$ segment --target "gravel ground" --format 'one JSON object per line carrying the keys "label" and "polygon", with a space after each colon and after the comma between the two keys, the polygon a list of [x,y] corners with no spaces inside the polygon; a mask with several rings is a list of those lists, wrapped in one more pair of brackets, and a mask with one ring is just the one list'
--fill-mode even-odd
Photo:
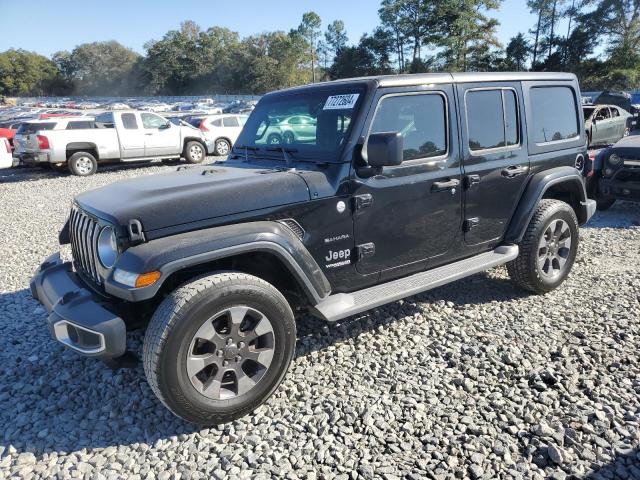
{"label": "gravel ground", "polygon": [[[637,204],[618,203],[609,212],[599,213],[581,232],[581,251],[570,278],[560,289],[544,296],[528,296],[511,285],[503,267],[394,304],[329,328],[313,318],[300,319],[297,355],[280,390],[253,415],[224,426],[201,430],[174,417],[154,397],[145,380],[142,367],[114,372],[95,361],[84,359],[53,343],[44,327],[45,313],[26,290],[31,272],[44,257],[57,248],[56,237],[75,193],[127,177],[154,173],[171,168],[158,165],[113,170],[83,179],[29,170],[0,176],[0,446],[0,477],[117,478],[420,478],[640,478],[640,369],[637,362],[640,345],[640,209]],[[141,334],[133,332],[129,342],[139,350]]]}

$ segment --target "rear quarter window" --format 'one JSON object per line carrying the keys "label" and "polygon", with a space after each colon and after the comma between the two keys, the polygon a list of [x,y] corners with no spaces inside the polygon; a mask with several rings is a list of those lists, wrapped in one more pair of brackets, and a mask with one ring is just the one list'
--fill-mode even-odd
{"label": "rear quarter window", "polygon": [[574,139],[579,136],[579,123],[578,106],[573,89],[568,86],[537,87],[531,88],[530,94],[533,124],[532,129],[533,138],[536,144],[541,144]]}
{"label": "rear quarter window", "polygon": [[91,121],[69,121],[66,127],[66,130],[85,129],[90,129],[94,128],[94,123]]}
{"label": "rear quarter window", "polygon": [[25,123],[20,126],[16,133],[22,135],[26,135],[35,133],[38,131],[49,130],[53,130],[56,126],[57,122],[45,122],[41,123]]}

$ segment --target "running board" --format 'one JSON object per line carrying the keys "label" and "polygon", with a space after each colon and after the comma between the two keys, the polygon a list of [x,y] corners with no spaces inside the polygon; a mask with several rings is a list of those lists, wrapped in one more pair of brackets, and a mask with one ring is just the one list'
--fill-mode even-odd
{"label": "running board", "polygon": [[326,321],[333,322],[397,300],[417,294],[509,262],[518,256],[519,250],[517,244],[507,246],[501,246],[492,251],[484,253],[450,264],[354,292],[333,294],[315,306],[312,313]]}

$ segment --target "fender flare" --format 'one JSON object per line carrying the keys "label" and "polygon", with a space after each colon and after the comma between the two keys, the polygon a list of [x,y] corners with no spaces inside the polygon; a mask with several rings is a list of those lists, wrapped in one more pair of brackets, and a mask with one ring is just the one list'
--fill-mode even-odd
{"label": "fender flare", "polygon": [[129,248],[120,255],[113,270],[117,268],[136,273],[161,271],[160,280],[151,286],[135,289],[115,282],[111,273],[105,284],[105,292],[123,299],[136,302],[153,298],[170,275],[182,269],[246,253],[257,252],[265,252],[276,256],[287,268],[301,287],[313,305],[330,295],[330,285],[326,277],[300,239],[287,226],[275,221],[259,221],[199,230],[162,238]]}
{"label": "fender flare", "polygon": [[97,160],[99,156],[99,153],[97,145],[93,143],[89,142],[72,142],[66,145],[66,152],[73,151],[75,152],[80,151],[90,150],[94,151]]}
{"label": "fender flare", "polygon": [[576,211],[579,223],[584,224],[592,214],[590,203],[586,193],[583,176],[574,167],[562,166],[540,172],[532,176],[510,221],[505,238],[508,243],[520,243],[540,201],[548,190],[553,187],[561,187],[565,191],[576,195],[579,205]]}

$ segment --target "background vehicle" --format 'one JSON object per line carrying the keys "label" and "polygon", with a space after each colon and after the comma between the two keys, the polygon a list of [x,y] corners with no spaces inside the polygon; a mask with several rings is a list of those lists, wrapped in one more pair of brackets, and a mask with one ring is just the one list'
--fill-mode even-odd
{"label": "background vehicle", "polygon": [[[129,180],[78,195],[58,239],[71,245],[74,263],[63,263],[57,253],[45,260],[32,279],[31,291],[50,313],[49,326],[54,337],[69,348],[117,366],[127,359],[126,331],[135,325],[146,327],[143,362],[150,386],[162,403],[182,418],[201,424],[225,423],[248,413],[267,399],[281,383],[295,351],[296,327],[294,312],[307,311],[330,323],[505,263],[515,284],[538,295],[559,287],[568,275],[578,252],[579,226],[593,215],[596,202],[586,197],[582,171],[587,151],[578,83],[574,74],[529,72],[430,74],[373,77],[318,84],[271,93],[263,97],[247,121],[228,162],[212,167],[199,167]],[[316,136],[288,145],[270,146],[265,140],[272,118],[312,117]]]}
{"label": "background vehicle", "polygon": [[295,115],[283,118],[270,118],[268,122],[265,122],[262,128],[266,129],[262,135],[264,141],[258,142],[272,145],[291,144],[298,142],[307,142],[315,140],[316,134],[316,122],[315,118],[305,115]]}
{"label": "background vehicle", "polygon": [[609,208],[618,200],[640,201],[640,135],[632,135],[622,139],[610,147],[602,150],[597,154],[594,160],[591,174],[589,175],[587,187],[591,197],[597,200],[598,209],[605,210]]}
{"label": "background vehicle", "polygon": [[223,114],[221,115],[214,115],[202,117],[190,117],[190,123],[197,126],[203,133],[209,143],[214,145],[212,153],[219,156],[223,156],[228,155],[232,147],[240,134],[247,119],[246,115]]}
{"label": "background vehicle", "polygon": [[590,146],[603,145],[608,145],[616,142],[626,135],[630,133],[629,121],[632,117],[630,113],[615,105],[588,105],[583,107],[585,122],[585,128]]}
{"label": "background vehicle", "polygon": [[8,168],[13,166],[13,161],[12,150],[11,146],[6,138],[0,138],[0,169]]}
{"label": "background vehicle", "polygon": [[0,122],[0,138],[6,138],[8,141],[13,151],[14,145],[14,138],[16,134],[17,130],[23,122],[19,121],[10,121],[8,122]]}
{"label": "background vehicle", "polygon": [[16,135],[16,153],[23,162],[29,164],[39,164],[46,163],[58,165],[67,165],[73,174],[83,176],[94,174],[100,161],[130,161],[185,158],[192,163],[200,163],[205,159],[207,150],[206,141],[200,132],[189,127],[177,126],[154,113],[132,111],[99,113],[94,120],[87,117],[79,117],[60,119],[55,121],[25,122]]}

